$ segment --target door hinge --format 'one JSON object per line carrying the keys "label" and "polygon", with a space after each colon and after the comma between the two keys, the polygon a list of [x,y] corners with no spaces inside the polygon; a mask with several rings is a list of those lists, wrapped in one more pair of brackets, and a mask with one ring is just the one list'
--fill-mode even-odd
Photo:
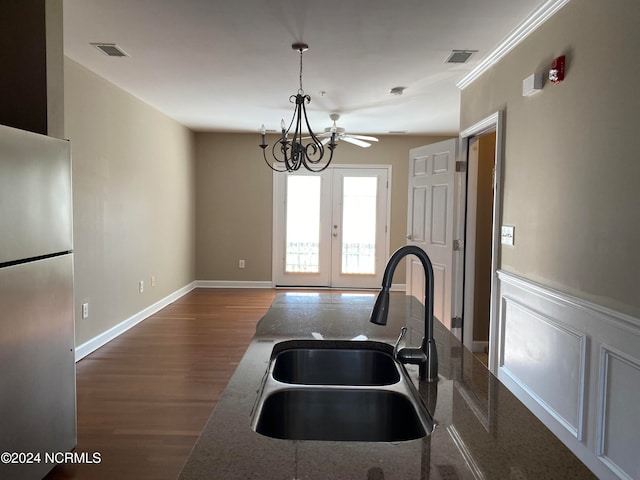
{"label": "door hinge", "polygon": [[451,322],[451,328],[462,328],[463,324],[463,320],[462,317],[455,316],[457,317],[452,317]]}
{"label": "door hinge", "polygon": [[458,172],[466,172],[467,170],[467,163],[463,161],[456,161],[455,167],[455,171]]}
{"label": "door hinge", "polygon": [[464,250],[464,241],[462,240],[454,240],[453,243],[453,250],[456,251],[460,251]]}

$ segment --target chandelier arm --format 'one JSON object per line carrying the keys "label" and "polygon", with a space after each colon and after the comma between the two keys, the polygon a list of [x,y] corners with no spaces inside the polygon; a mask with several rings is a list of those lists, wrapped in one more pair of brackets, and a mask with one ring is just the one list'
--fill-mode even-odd
{"label": "chandelier arm", "polygon": [[[288,142],[284,133],[279,140],[275,142],[272,148],[272,155],[275,160],[279,162],[285,163],[286,157],[286,147],[284,150],[282,146],[287,146]],[[276,155],[276,152],[281,152],[282,156]]]}
{"label": "chandelier arm", "polygon": [[303,137],[303,117],[308,126],[307,113],[305,106],[305,100],[308,104],[311,98],[307,95],[302,95],[298,94],[296,101],[296,107],[297,111],[296,122],[296,130],[294,135],[296,140],[296,148],[298,167],[303,164],[307,169],[307,160],[309,159],[308,148],[309,145],[304,145],[302,135]]}
{"label": "chandelier arm", "polygon": [[[295,163],[294,152],[294,144],[291,142],[280,143],[280,148],[283,158],[284,163],[287,171],[293,171],[297,170]],[[286,153],[289,152],[289,154]]]}
{"label": "chandelier arm", "polygon": [[294,162],[294,169],[299,169],[301,165],[305,164],[305,155],[304,146],[302,142],[302,117],[304,113],[304,97],[299,94],[296,97],[296,109],[294,112],[294,118],[291,123],[295,122],[295,130],[292,139],[292,152],[291,156]]}
{"label": "chandelier arm", "polygon": [[309,142],[304,148],[305,152],[305,166],[308,168],[309,165],[316,165],[323,161],[324,153],[324,146],[319,142]]}
{"label": "chandelier arm", "polygon": [[319,167],[315,164],[305,164],[305,168],[310,171],[316,173],[318,173],[324,171],[330,164],[334,153],[333,149],[330,149],[330,156],[328,160]]}
{"label": "chandelier arm", "polygon": [[319,149],[317,144],[313,143],[310,143],[304,146],[304,162],[305,168],[310,169],[310,167],[318,164],[322,161],[322,157],[324,152]]}
{"label": "chandelier arm", "polygon": [[[312,164],[317,164],[321,162],[324,156],[324,146],[321,141],[313,131],[311,127],[306,113],[306,109],[304,109],[304,117],[307,128],[312,142],[307,145],[306,150],[307,156],[307,160]],[[308,155],[308,150],[310,146],[313,151],[312,155]],[[307,102],[310,102],[310,96],[306,95]]]}
{"label": "chandelier arm", "polygon": [[[271,163],[269,161],[267,158],[266,153],[266,148],[263,148],[263,156],[266,164],[274,171],[279,172],[283,172],[287,171],[286,168],[281,169],[277,168]],[[277,162],[281,163],[281,161],[277,159],[272,154],[273,161],[271,162]]]}
{"label": "chandelier arm", "polygon": [[273,145],[271,153],[275,162],[281,163],[285,166],[283,169],[275,168],[271,168],[281,172],[298,170],[292,157],[293,145],[287,139],[285,131],[280,139]]}

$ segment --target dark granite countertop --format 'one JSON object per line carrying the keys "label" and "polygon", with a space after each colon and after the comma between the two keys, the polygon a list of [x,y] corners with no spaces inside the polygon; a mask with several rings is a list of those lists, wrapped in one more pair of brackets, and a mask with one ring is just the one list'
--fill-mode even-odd
{"label": "dark granite countertop", "polygon": [[179,480],[210,479],[319,479],[405,480],[412,479],[479,479],[494,480],[591,479],[596,477],[439,322],[434,326],[439,359],[439,383],[431,384],[419,381],[416,367],[407,367],[414,383],[437,424],[435,431],[422,439],[399,442],[340,442],[274,439],[257,433],[250,428],[251,415],[274,345],[281,341],[295,339],[333,339],[374,340],[394,344],[402,325],[409,328],[405,341],[407,345],[419,346],[422,338],[423,322],[423,306],[414,298],[399,294],[392,294],[388,325],[383,327],[368,322],[375,294],[313,294],[301,292],[278,295],[270,309],[257,326],[256,334],[207,423],[180,475]]}

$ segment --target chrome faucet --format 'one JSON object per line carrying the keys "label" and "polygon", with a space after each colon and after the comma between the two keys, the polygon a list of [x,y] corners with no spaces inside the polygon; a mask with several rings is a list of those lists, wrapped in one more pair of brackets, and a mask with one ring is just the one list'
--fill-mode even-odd
{"label": "chrome faucet", "polygon": [[[404,257],[411,254],[415,255],[422,263],[425,273],[424,332],[421,348],[403,348],[397,351],[397,358],[401,363],[419,365],[419,378],[428,382],[438,382],[438,366],[437,351],[434,338],[433,304],[434,298],[434,278],[432,264],[425,251],[415,245],[407,245],[397,250],[389,259],[383,275],[382,288],[377,298],[370,317],[371,322],[380,325],[386,325],[389,307],[389,292],[394,272],[400,260]],[[402,337],[402,333],[398,343]]]}

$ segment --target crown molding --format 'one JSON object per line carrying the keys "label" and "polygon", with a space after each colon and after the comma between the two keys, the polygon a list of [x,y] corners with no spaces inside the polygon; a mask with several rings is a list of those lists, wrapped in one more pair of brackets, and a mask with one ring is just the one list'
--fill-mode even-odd
{"label": "crown molding", "polygon": [[519,25],[471,71],[456,84],[459,89],[463,90],[485,72],[505,56],[546,21],[567,4],[571,0],[548,0],[528,17]]}

